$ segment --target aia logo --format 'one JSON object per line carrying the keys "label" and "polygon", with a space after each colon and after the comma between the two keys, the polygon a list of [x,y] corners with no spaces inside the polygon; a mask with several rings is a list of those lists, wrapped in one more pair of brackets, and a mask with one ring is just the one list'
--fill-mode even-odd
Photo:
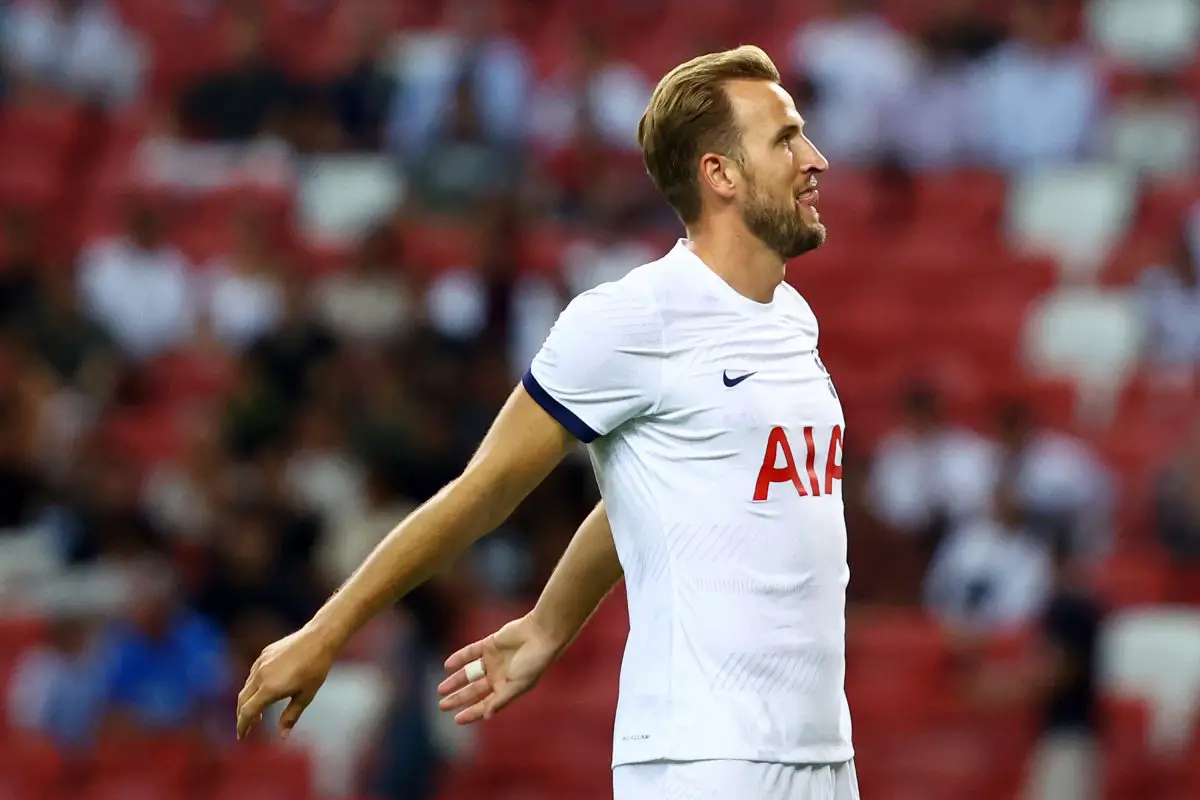
{"label": "aia logo", "polygon": [[[772,484],[791,483],[799,495],[818,497],[834,493],[834,481],[842,481],[842,466],[840,462],[842,447],[842,427],[836,424],[830,433],[827,447],[816,441],[814,427],[808,425],[803,429],[805,474],[803,480],[797,466],[796,455],[785,429],[777,426],[770,431],[761,467],[757,477],[753,499],[757,503],[768,499]],[[818,448],[825,453],[823,475],[819,475],[816,466]]]}

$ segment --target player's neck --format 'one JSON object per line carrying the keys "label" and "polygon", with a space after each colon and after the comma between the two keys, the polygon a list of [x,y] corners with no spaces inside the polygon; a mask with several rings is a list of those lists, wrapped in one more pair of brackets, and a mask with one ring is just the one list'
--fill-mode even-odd
{"label": "player's neck", "polygon": [[688,232],[691,249],[709,268],[737,292],[757,302],[768,303],[773,300],[776,289],[785,278],[785,262],[761,241],[742,226],[732,227],[709,225],[690,228]]}

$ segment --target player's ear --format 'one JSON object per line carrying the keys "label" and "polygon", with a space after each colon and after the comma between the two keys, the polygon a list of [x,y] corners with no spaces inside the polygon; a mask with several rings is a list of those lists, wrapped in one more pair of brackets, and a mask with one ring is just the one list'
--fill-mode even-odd
{"label": "player's ear", "polygon": [[701,179],[714,193],[725,199],[733,199],[740,176],[736,163],[727,157],[714,153],[706,153],[701,158]]}

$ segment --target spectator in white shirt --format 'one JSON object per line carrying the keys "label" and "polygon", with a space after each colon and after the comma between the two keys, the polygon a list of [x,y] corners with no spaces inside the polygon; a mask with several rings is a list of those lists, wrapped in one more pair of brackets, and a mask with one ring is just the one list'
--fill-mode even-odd
{"label": "spectator in white shirt", "polygon": [[1086,443],[1066,433],[1038,426],[1033,409],[1022,403],[1008,403],[1001,408],[998,419],[1001,450],[996,470],[1012,472],[1016,499],[1027,526],[1048,541],[1061,541],[1069,555],[1094,557],[1106,554],[1112,543],[1112,515],[1117,487],[1109,469]]}
{"label": "spectator in white shirt", "polygon": [[556,276],[546,277],[528,272],[521,261],[524,245],[523,223],[510,205],[500,204],[485,215],[476,264],[448,270],[430,284],[425,297],[425,312],[434,331],[451,340],[505,349],[513,379],[519,379],[565,305]]}
{"label": "spectator in white shirt", "polygon": [[27,86],[58,91],[77,98],[112,106],[132,101],[138,96],[144,67],[141,46],[130,31],[124,29],[106,0],[23,0],[13,6],[2,33],[4,59],[12,70],[18,87]]}
{"label": "spectator in white shirt", "polygon": [[924,168],[954,167],[972,158],[972,78],[978,63],[1003,41],[1003,31],[978,9],[978,0],[941,0],[919,36],[919,66],[912,80],[895,96],[885,129],[889,138],[889,149],[901,163]]}
{"label": "spectator in white shirt", "polygon": [[979,67],[971,86],[974,149],[983,163],[1004,169],[1016,169],[1072,162],[1086,155],[1093,145],[1092,136],[1101,112],[1102,89],[1098,66],[1084,46],[1064,40],[1071,10],[1066,0],[1019,0],[1013,4],[1013,40],[1001,47]]}
{"label": "spectator in white shirt", "polygon": [[1054,586],[1054,564],[1050,544],[1022,525],[1019,501],[1008,479],[1003,479],[994,493],[990,513],[955,527],[935,553],[924,587],[924,602],[927,609],[950,629],[963,633],[1011,630],[1030,622],[1046,603]]}
{"label": "spectator in white shirt", "polygon": [[314,307],[325,325],[341,339],[361,345],[381,345],[400,336],[412,327],[418,309],[414,309],[410,290],[401,267],[403,260],[402,245],[396,241],[389,227],[379,226],[364,237],[358,252],[351,260],[347,268],[323,279],[314,287]]}
{"label": "spectator in white shirt", "polygon": [[236,219],[237,234],[235,250],[210,266],[205,276],[204,308],[217,340],[229,347],[240,351],[277,328],[282,317],[284,300],[281,280],[267,220],[260,209],[246,209]]}
{"label": "spectator in white shirt", "polygon": [[900,532],[923,539],[926,548],[933,548],[948,528],[983,514],[990,505],[995,478],[995,446],[975,433],[946,423],[942,416],[939,398],[931,387],[918,383],[908,389],[904,398],[904,425],[886,435],[876,452],[870,473],[868,495],[874,513],[883,521]]}
{"label": "spectator in white shirt", "polygon": [[878,157],[886,144],[885,131],[891,120],[884,118],[917,74],[918,60],[910,42],[883,19],[871,11],[872,0],[831,0],[831,14],[802,27],[795,36],[792,47],[792,67],[812,84],[815,92],[815,106],[806,114],[812,137],[832,160],[869,163]]}
{"label": "spectator in white shirt", "polygon": [[127,232],[123,235],[102,239],[89,246],[82,255],[79,270],[79,290],[85,312],[110,335],[128,358],[143,359],[160,355],[189,339],[195,329],[195,301],[189,265],[180,251],[165,240],[163,222],[146,197],[132,200],[126,210]]}
{"label": "spectator in white shirt", "polygon": [[609,57],[603,42],[595,32],[580,31],[578,44],[565,67],[536,91],[531,111],[532,136],[535,143],[548,149],[556,149],[570,145],[586,116],[605,145],[624,150],[636,150],[637,142],[634,133],[653,91],[653,85],[632,65]]}

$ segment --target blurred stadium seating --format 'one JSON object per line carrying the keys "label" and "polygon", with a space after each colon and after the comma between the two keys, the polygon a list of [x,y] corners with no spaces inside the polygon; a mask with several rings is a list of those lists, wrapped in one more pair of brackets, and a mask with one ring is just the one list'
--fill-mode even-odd
{"label": "blurred stadium seating", "polygon": [[[1163,370],[1147,356],[1148,323],[1137,289],[1142,269],[1170,256],[1189,209],[1200,202],[1195,105],[1200,92],[1200,7],[1190,0],[1094,0],[1073,5],[1079,34],[1101,63],[1113,133],[1093,158],[1009,173],[973,164],[912,172],[900,224],[880,222],[888,190],[873,164],[835,165],[823,183],[821,213],[830,229],[829,244],[795,264],[789,275],[821,319],[823,356],[836,380],[856,453],[866,456],[898,420],[898,389],[915,375],[937,381],[951,421],[988,432],[997,397],[1030,402],[1042,424],[1068,431],[1093,445],[1119,478],[1116,545],[1094,574],[1113,611],[1104,636],[1104,797],[1113,800],[1200,798],[1200,568],[1165,554],[1152,534],[1155,478],[1184,442],[1183,431],[1200,412],[1194,381],[1180,390],[1164,389]],[[40,219],[47,271],[72,262],[87,245],[121,230],[121,211],[130,196],[148,198],[171,218],[171,240],[197,266],[236,248],[235,218],[246,207],[263,208],[287,249],[288,281],[309,281],[347,269],[364,234],[384,219],[402,243],[410,280],[421,287],[476,258],[479,216],[413,213],[410,169],[385,148],[305,152],[263,142],[236,151],[173,139],[165,121],[183,87],[220,66],[233,3],[175,0],[110,0],[118,16],[143,42],[150,66],[138,101],[104,111],[48,90],[0,99],[0,209],[29,208]],[[893,800],[1009,800],[1017,795],[1037,730],[1026,710],[979,716],[954,691],[953,653],[939,625],[915,607],[851,608],[847,673],[863,797]],[[478,732],[478,740],[447,766],[437,800],[588,800],[610,797],[609,754],[616,685],[626,625],[621,597],[612,597],[538,689]],[[313,748],[256,741],[244,747],[158,734],[101,740],[84,755],[63,752],[34,732],[0,729],[0,797],[8,800],[315,799],[325,787],[313,766],[321,733],[300,727],[297,739]],[[705,48],[755,41],[784,63],[795,31],[825,5],[807,0],[654,0],[498,0],[487,5],[528,52],[537,79],[550,79],[570,57],[575,25],[607,33],[612,53],[652,81],[680,60]],[[391,61],[403,77],[422,68],[452,16],[440,0],[381,3],[263,0],[268,50],[290,74],[312,81],[339,77],[355,54],[364,15],[395,37]],[[87,448],[120,455],[140,478],[189,453],[188,422],[199,408],[223,408],[245,365],[189,351],[164,354],[139,368],[139,402],[105,406]],[[50,633],[41,613],[18,598],[46,558],[15,535],[0,537],[0,609],[13,609],[0,619],[0,684],[7,685],[19,660]],[[568,250],[585,234],[564,215],[533,214],[512,259],[531,274],[559,278]],[[347,737],[372,741],[393,690],[377,668],[352,663],[326,688],[363,716]],[[526,609],[527,601],[492,597],[469,601],[453,643],[488,632]],[[1151,117],[1129,98],[1166,73],[1190,115]],[[532,152],[528,171],[544,170],[564,185],[592,180],[566,152]],[[880,12],[901,31],[916,32],[925,20],[922,2],[885,0]],[[354,746],[341,754],[345,792],[369,794]],[[677,234],[668,226],[648,226],[629,235],[661,250]],[[336,730],[340,706],[332,701],[306,723]],[[637,154],[616,153],[608,164],[638,168]],[[1006,19],[1007,0],[982,3],[996,19]],[[17,384],[6,346],[4,380]],[[998,642],[995,659],[1021,642]],[[640,176],[630,193],[646,192]]]}

